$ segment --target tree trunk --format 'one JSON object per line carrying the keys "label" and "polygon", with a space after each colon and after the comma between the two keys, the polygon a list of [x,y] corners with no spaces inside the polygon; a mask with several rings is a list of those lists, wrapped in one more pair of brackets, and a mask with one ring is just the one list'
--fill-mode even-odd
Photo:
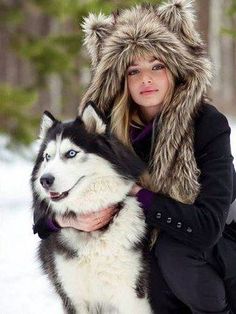
{"label": "tree trunk", "polygon": [[[60,116],[62,113],[62,89],[63,87],[62,80],[59,74],[53,73],[55,74],[50,74],[48,78],[48,84],[49,98],[50,106],[52,111],[56,116]],[[55,35],[60,33],[60,27],[59,22],[52,18],[51,17],[50,24],[50,34],[51,34]]]}
{"label": "tree trunk", "polygon": [[222,77],[221,73],[222,69],[222,61],[221,50],[220,35],[222,22],[222,18],[223,6],[224,0],[210,0],[209,11],[209,34],[208,39],[209,53],[212,59],[213,65],[214,74],[214,78],[212,84],[212,92],[217,99],[220,95],[219,91],[220,91],[222,83],[221,79]]}

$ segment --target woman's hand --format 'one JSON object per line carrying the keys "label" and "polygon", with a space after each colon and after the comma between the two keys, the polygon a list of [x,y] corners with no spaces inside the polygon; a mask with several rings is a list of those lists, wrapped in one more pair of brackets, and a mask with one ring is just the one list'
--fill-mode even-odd
{"label": "woman's hand", "polygon": [[[103,227],[109,223],[110,221],[118,211],[119,209],[115,206],[111,206],[109,207],[104,209],[97,212],[86,214],[82,214],[78,215],[74,218],[69,218],[58,215],[55,218],[55,219],[59,226],[63,228],[66,227],[71,227],[82,231],[89,232],[97,230]],[[143,188],[135,183],[132,187],[129,193],[129,195],[135,196],[135,195]]]}
{"label": "woman's hand", "polygon": [[60,227],[71,227],[82,231],[89,232],[97,230],[103,227],[109,223],[109,222],[119,210],[116,206],[111,206],[109,207],[104,209],[97,212],[86,214],[82,214],[78,215],[74,218],[70,218],[64,217],[59,215],[55,217],[56,222],[58,223]]}
{"label": "woman's hand", "polygon": [[135,183],[132,187],[129,193],[129,195],[134,196],[143,188]]}

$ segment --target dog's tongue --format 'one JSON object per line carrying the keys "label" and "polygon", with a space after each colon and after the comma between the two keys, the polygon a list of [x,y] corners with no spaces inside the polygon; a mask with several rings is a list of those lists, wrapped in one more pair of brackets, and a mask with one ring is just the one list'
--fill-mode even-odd
{"label": "dog's tongue", "polygon": [[50,197],[59,197],[61,194],[57,192],[50,192]]}
{"label": "dog's tongue", "polygon": [[55,192],[49,192],[50,198],[52,201],[58,201],[66,197],[67,197],[68,193],[68,191],[66,191],[61,193]]}

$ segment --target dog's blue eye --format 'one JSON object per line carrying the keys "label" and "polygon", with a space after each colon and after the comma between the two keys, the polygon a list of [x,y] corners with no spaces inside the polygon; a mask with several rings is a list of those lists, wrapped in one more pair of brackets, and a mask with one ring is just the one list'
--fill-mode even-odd
{"label": "dog's blue eye", "polygon": [[51,158],[51,156],[47,153],[46,152],[45,157],[46,161],[49,161]]}
{"label": "dog's blue eye", "polygon": [[65,154],[66,159],[67,158],[73,158],[78,154],[76,153],[79,153],[74,150],[71,150],[69,151]]}

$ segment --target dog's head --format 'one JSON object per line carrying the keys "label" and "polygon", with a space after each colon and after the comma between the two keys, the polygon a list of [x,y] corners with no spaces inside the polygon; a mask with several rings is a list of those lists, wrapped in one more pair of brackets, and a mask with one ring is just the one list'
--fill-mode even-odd
{"label": "dog's head", "polygon": [[32,187],[34,192],[34,196],[41,200],[46,200],[56,212],[65,213],[66,211],[83,212],[98,210],[102,207],[121,201],[129,191],[132,185],[144,170],[145,166],[136,155],[132,152],[115,137],[108,132],[105,121],[101,114],[91,102],[84,109],[82,114],[73,121],[67,122],[61,122],[52,116],[49,112],[45,112],[42,120],[40,133],[41,145],[40,149],[32,175]]}

